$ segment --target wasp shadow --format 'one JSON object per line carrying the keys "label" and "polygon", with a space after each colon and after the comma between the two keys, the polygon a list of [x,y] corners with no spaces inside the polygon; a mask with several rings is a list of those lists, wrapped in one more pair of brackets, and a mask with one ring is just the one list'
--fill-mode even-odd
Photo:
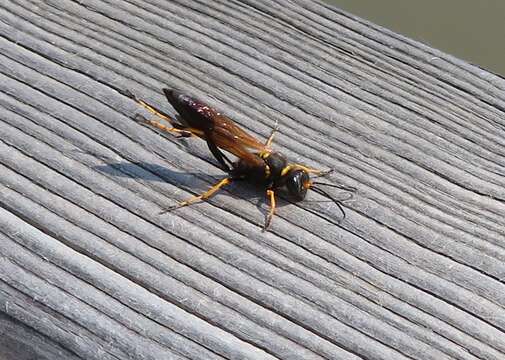
{"label": "wasp shadow", "polygon": [[[199,194],[203,193],[208,190],[211,186],[227,176],[224,171],[221,176],[212,176],[206,173],[200,172],[185,172],[177,171],[155,164],[144,162],[118,162],[105,165],[95,166],[95,170],[112,176],[123,177],[134,179],[139,179],[149,182],[167,182],[187,191]],[[227,196],[249,200],[258,210],[266,216],[268,212],[269,202],[266,196],[266,191],[265,187],[245,180],[236,180],[222,189],[228,192]],[[279,189],[276,193],[276,208],[281,208],[294,203],[284,189]],[[335,202],[332,200],[313,200],[305,199],[304,202],[307,203],[304,207],[312,208],[311,203],[315,205],[316,203]]]}
{"label": "wasp shadow", "polygon": [[199,178],[205,177],[209,177],[208,175],[200,172],[185,172],[175,171],[159,165],[145,162],[118,162],[116,163],[110,163],[106,165],[94,166],[95,170],[106,174],[118,177],[124,177],[132,179],[138,179],[150,182],[167,182],[175,185],[196,186]]}
{"label": "wasp shadow", "polygon": [[[105,165],[94,166],[94,170],[113,176],[130,178],[131,179],[140,179],[147,182],[166,182],[192,192],[197,193],[202,193],[208,190],[211,186],[227,176],[224,171],[221,176],[212,176],[206,173],[200,172],[187,172],[177,171],[155,164],[144,162],[118,162]],[[232,196],[252,200],[259,209],[268,202],[266,196],[266,189],[260,185],[244,180],[235,180],[224,188]],[[282,201],[277,203],[278,208],[290,203],[289,201]]]}

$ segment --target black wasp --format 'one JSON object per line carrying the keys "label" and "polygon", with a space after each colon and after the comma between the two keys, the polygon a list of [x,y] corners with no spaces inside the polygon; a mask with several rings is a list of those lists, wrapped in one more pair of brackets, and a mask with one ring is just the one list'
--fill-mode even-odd
{"label": "black wasp", "polygon": [[[135,97],[131,92],[127,91],[127,95],[153,114],[169,122],[169,127],[157,121],[149,120],[138,115],[137,119],[160,130],[176,134],[183,137],[196,136],[206,141],[210,150],[228,176],[212,186],[209,190],[200,195],[191,198],[169,209],[170,210],[192,204],[200,200],[207,199],[224,186],[235,180],[247,180],[263,185],[266,190],[266,194],[270,201],[270,209],[265,222],[264,231],[269,227],[275,211],[276,203],[275,194],[276,190],[282,187],[287,188],[290,197],[297,201],[303,201],[309,188],[330,198],[328,194],[316,185],[323,185],[330,186],[354,192],[356,188],[313,181],[309,175],[322,176],[328,174],[332,170],[324,171],[310,168],[301,164],[288,162],[285,156],[271,148],[276,128],[274,128],[266,142],[262,142],[252,136],[239,127],[234,121],[203,102],[178,90],[165,88],[163,91],[168,101],[178,113],[176,119],[142,100]],[[236,156],[238,160],[233,162],[224,154],[223,150]],[[345,219],[345,213],[337,200],[332,199],[338,206]]]}

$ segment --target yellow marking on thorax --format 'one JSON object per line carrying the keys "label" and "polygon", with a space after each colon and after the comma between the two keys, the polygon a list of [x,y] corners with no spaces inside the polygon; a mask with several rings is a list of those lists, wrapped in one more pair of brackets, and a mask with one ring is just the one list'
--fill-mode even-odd
{"label": "yellow marking on thorax", "polygon": [[271,171],[269,165],[266,165],[265,163],[265,169],[264,167],[265,175],[265,179],[268,179],[271,175]]}
{"label": "yellow marking on thorax", "polygon": [[266,159],[270,156],[271,152],[269,151],[262,151],[258,154],[262,159]]}

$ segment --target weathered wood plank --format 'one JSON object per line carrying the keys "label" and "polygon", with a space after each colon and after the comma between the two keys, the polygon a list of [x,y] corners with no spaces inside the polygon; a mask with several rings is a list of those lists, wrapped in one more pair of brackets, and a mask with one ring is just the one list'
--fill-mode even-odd
{"label": "weathered wood plank", "polygon": [[[79,359],[79,357],[66,350],[57,344],[54,339],[43,336],[37,331],[30,327],[26,326],[23,322],[17,321],[7,316],[2,312],[0,315],[0,358],[3,360],[23,360],[38,359],[42,360],[59,359]],[[21,311],[17,311],[18,316],[22,315]],[[3,296],[6,292],[0,290]],[[11,312],[15,312],[13,310],[11,307]],[[4,286],[3,282],[0,286]]]}
{"label": "weathered wood plank", "polygon": [[[16,0],[0,4],[0,277],[1,326],[38,339],[29,351],[43,358],[55,354],[68,358],[273,359],[502,359],[505,355],[505,229],[504,225],[505,81],[496,75],[326,5],[311,1],[282,1],[91,0],[77,2]],[[289,157],[315,167],[336,169],[328,181],[358,187],[357,195],[345,204],[347,219],[340,221],[337,208],[314,193],[299,205],[282,201],[269,233],[261,233],[266,207],[261,190],[236,183],[208,202],[159,216],[159,210],[199,192],[223,176],[203,142],[162,136],[130,120],[141,109],[120,92],[126,88],[173,113],[159,90],[166,85],[182,88],[206,98],[258,137],[267,137],[276,120],[281,128],[274,144]]]}

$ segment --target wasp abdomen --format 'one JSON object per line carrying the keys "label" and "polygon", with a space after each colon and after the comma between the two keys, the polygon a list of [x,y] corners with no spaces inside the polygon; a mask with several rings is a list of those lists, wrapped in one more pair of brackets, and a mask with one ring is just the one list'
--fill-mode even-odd
{"label": "wasp abdomen", "polygon": [[213,118],[219,114],[216,110],[201,101],[178,90],[165,88],[163,91],[167,99],[174,108],[179,114],[181,119],[187,126],[204,131],[210,131],[213,127]]}

